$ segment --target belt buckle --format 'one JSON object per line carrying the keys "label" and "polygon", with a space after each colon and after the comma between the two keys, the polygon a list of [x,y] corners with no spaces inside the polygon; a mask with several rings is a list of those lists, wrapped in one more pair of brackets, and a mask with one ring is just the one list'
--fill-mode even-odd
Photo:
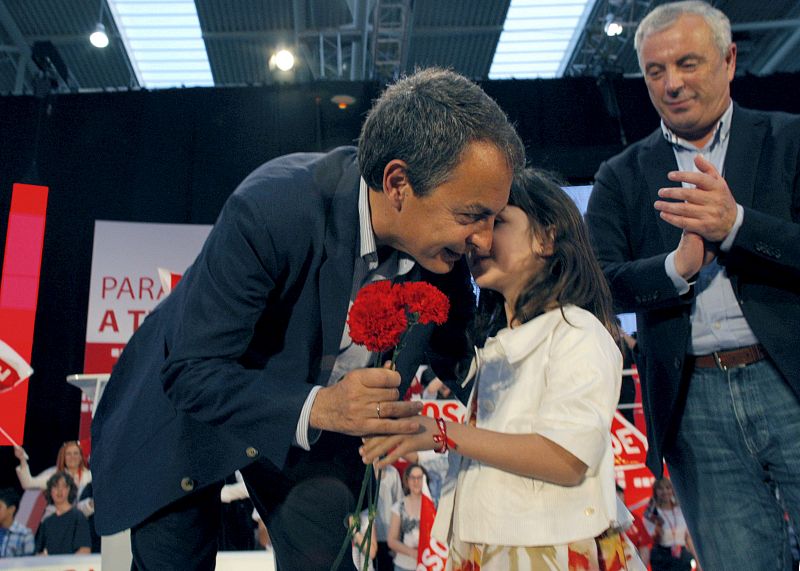
{"label": "belt buckle", "polygon": [[719,369],[726,372],[728,371],[728,367],[723,363],[719,355],[719,351],[715,351],[711,354],[714,358],[716,364]]}

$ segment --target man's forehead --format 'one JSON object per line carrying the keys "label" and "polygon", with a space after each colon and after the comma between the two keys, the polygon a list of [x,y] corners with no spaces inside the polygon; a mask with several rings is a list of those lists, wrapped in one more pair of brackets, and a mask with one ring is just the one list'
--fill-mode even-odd
{"label": "man's forehead", "polygon": [[651,32],[642,39],[642,52],[647,51],[662,39],[661,46],[665,45],[679,51],[684,47],[688,50],[690,46],[699,47],[706,45],[713,45],[713,31],[704,19],[692,14],[685,14],[669,25],[665,27]]}

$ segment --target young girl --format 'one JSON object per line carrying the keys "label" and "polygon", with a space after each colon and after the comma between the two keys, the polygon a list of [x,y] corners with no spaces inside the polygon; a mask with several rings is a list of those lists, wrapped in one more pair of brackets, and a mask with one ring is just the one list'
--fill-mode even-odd
{"label": "young girl", "polygon": [[491,250],[469,255],[470,268],[481,291],[475,335],[479,346],[467,379],[474,382],[465,425],[422,417],[419,434],[369,438],[360,451],[365,462],[389,463],[409,452],[428,449],[451,450],[451,475],[458,477],[445,484],[433,535],[449,541],[448,569],[499,569],[596,570],[626,569],[622,537],[613,527],[617,519],[613,458],[609,432],[621,384],[621,353],[610,332],[614,323],[606,281],[592,253],[582,219],[575,205],[556,183],[530,169],[513,184],[508,206],[497,216]]}

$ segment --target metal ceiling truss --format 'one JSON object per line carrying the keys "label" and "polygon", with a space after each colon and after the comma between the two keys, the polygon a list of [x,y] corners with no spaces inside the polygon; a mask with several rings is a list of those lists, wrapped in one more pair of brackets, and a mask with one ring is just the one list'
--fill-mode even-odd
{"label": "metal ceiling truss", "polygon": [[[596,76],[610,72],[623,73],[619,58],[628,45],[632,46],[636,28],[641,19],[657,4],[657,0],[598,0],[595,5],[579,38],[565,69],[565,76]],[[608,36],[605,31],[605,26],[610,21],[614,21],[622,25],[623,33],[616,36]]]}
{"label": "metal ceiling truss", "polygon": [[27,43],[13,18],[2,0],[0,0],[0,24],[14,45],[3,45],[0,53],[11,60],[16,70],[14,89],[13,93],[17,95],[21,94],[28,90],[33,91],[32,79],[38,76],[40,72],[31,59],[31,48]]}
{"label": "metal ceiling truss", "polygon": [[296,48],[315,80],[377,80],[386,81],[396,78],[405,71],[409,50],[410,32],[413,13],[413,0],[346,0],[352,16],[352,22],[337,28],[325,29],[310,29],[304,27],[306,19],[306,8],[304,0],[293,0],[294,31]]}

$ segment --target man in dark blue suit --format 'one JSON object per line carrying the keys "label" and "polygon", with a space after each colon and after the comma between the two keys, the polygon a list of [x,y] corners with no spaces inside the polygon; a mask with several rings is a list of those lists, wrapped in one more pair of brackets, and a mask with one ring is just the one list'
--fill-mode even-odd
{"label": "man in dark blue suit", "polygon": [[[426,69],[389,87],[369,112],[356,148],[340,148],[326,154],[295,154],[270,161],[249,175],[227,202],[199,256],[172,293],[153,312],[130,341],[115,368],[93,421],[93,468],[97,529],[104,535],[130,527],[135,569],[212,569],[215,561],[220,489],[225,477],[239,469],[268,528],[280,570],[329,569],[346,533],[345,522],[364,471],[357,450],[362,434],[415,432],[419,404],[396,401],[421,361],[428,358],[441,366],[440,378],[453,378],[452,365],[465,355],[460,335],[448,335],[448,328],[463,329],[472,309],[472,294],[462,255],[469,249],[488,250],[495,216],[505,206],[513,173],[524,165],[524,147],[503,112],[479,87],[453,72]],[[451,318],[443,328],[415,327],[400,355],[396,371],[369,367],[373,356],[351,342],[345,320],[351,302],[362,285],[381,279],[428,280],[451,296]],[[340,569],[353,569],[347,560]]]}
{"label": "man in dark blue suit", "polygon": [[[651,100],[663,121],[660,129],[600,166],[586,216],[594,244],[620,311],[636,311],[649,445],[648,466],[659,477],[665,459],[703,567],[712,570],[736,569],[783,570],[791,563],[783,509],[788,511],[797,530],[800,519],[800,356],[795,347],[800,331],[800,116],[747,110],[733,103],[729,94],[737,60],[728,18],[702,1],[661,4],[640,23],[634,42]],[[673,558],[672,550],[655,546],[650,560]],[[776,487],[784,502],[776,500]]]}

